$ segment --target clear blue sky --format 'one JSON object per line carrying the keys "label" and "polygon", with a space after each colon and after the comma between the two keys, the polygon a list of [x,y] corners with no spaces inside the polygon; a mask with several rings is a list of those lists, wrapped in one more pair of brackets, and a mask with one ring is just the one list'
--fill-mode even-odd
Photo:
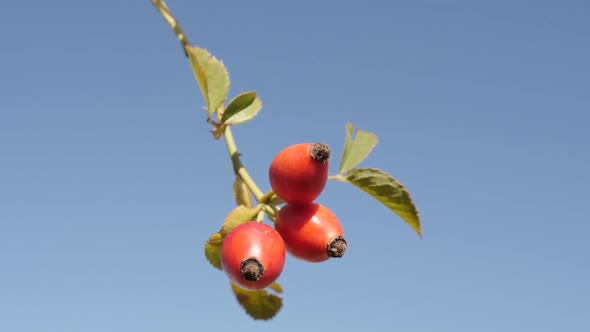
{"label": "clear blue sky", "polygon": [[222,273],[210,267],[202,254],[203,243],[234,206],[231,196],[232,170],[223,142],[213,140],[205,121],[204,102],[173,33],[148,1],[7,1],[0,12],[0,311],[1,332],[205,331],[209,329],[251,331],[294,331],[521,332],[590,331],[590,252],[588,207],[590,144],[590,4],[586,1],[466,1],[456,0],[247,2],[168,0],[192,42],[206,48],[226,63],[232,78],[231,96],[255,89],[265,105],[256,120],[233,131],[246,165],[264,190],[268,190],[267,164],[282,147],[299,142],[323,141],[331,145],[337,161],[343,146],[346,121],[379,135],[380,143],[363,165],[385,169],[408,187],[421,213],[424,237],[421,241],[401,220],[364,193],[342,183],[329,183],[319,201],[340,217],[350,246],[345,258],[323,264],[306,264],[289,258],[280,281],[284,288],[285,307],[272,322],[253,322],[237,304]]}

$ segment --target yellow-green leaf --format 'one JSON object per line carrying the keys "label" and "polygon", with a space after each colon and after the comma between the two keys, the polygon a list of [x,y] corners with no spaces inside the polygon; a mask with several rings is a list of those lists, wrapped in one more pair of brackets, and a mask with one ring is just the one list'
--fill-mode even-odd
{"label": "yellow-green leaf", "polygon": [[356,166],[368,156],[378,142],[378,137],[372,133],[355,129],[351,123],[347,123],[346,128],[346,135],[345,146],[341,157],[339,174],[344,174]]}
{"label": "yellow-green leaf", "polygon": [[204,249],[205,255],[210,264],[220,270],[222,269],[221,262],[221,252],[222,242],[229,232],[239,225],[246,222],[255,220],[258,213],[261,207],[249,208],[243,205],[240,205],[233,210],[226,218],[219,232],[213,234],[205,244]]}
{"label": "yellow-green leaf", "polygon": [[215,243],[217,242],[209,242],[209,241],[205,243],[205,247],[204,249],[205,255],[209,263],[216,268],[220,270],[222,270],[221,259],[221,242]]}
{"label": "yellow-green leaf", "polygon": [[249,188],[244,182],[240,176],[236,176],[233,185],[233,191],[235,200],[237,205],[243,205],[246,207],[252,207],[252,194]]}
{"label": "yellow-green leaf", "polygon": [[193,72],[206,102],[208,111],[208,118],[210,119],[213,112],[217,111],[222,106],[228,95],[230,82],[228,73],[222,62],[210,54],[207,50],[197,47],[190,47],[189,45],[186,49]]}
{"label": "yellow-green leaf", "polygon": [[418,212],[406,188],[395,179],[388,174],[380,170],[371,168],[358,168],[350,171],[345,177],[347,181],[364,191],[379,201],[403,219],[421,238],[421,230]]}
{"label": "yellow-green leaf", "polygon": [[224,110],[221,122],[224,124],[233,125],[237,125],[245,123],[255,117],[262,108],[262,103],[258,97],[257,97],[255,92],[247,92],[238,96],[231,101]]}
{"label": "yellow-green leaf", "polygon": [[[273,318],[278,313],[282,306],[282,298],[277,295],[268,293],[268,290],[252,291],[243,289],[237,286],[232,283],[231,286],[234,293],[239,303],[250,316],[256,320],[268,320]],[[277,283],[272,289],[282,289]]]}
{"label": "yellow-green leaf", "polygon": [[250,221],[256,220],[257,215],[261,208],[261,206],[251,208],[241,205],[235,208],[226,218],[222,227],[219,233],[222,237],[223,240],[227,234],[236,227],[241,224]]}

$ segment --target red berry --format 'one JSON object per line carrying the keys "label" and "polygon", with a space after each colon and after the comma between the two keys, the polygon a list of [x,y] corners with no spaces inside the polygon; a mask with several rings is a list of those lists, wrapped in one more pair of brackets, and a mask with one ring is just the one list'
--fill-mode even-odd
{"label": "red berry", "polygon": [[284,267],[286,251],[284,242],[278,232],[268,225],[259,222],[251,221],[238,226],[228,233],[223,242],[221,252],[221,260],[223,270],[233,283],[245,289],[254,290],[260,290],[266,288],[278,279]]}
{"label": "red berry", "polygon": [[309,203],[315,200],[322,192],[327,182],[329,166],[330,150],[327,145],[320,143],[303,143],[290,146],[282,150],[272,161],[269,170],[269,176],[270,184],[274,193],[284,201],[288,203]]}
{"label": "red berry", "polygon": [[301,260],[309,262],[321,262],[327,260],[332,257],[342,257],[346,251],[347,245],[346,241],[344,240],[342,226],[334,214],[322,205],[315,203],[307,204],[288,204],[281,208],[277,216],[275,224],[275,228],[284,240],[288,252],[293,256]]}

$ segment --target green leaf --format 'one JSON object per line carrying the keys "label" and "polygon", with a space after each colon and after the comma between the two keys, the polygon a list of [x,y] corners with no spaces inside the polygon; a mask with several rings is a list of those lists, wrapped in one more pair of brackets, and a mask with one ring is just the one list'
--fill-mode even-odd
{"label": "green leaf", "polygon": [[244,182],[240,176],[236,176],[233,186],[233,191],[235,200],[237,205],[243,205],[246,207],[252,207],[252,194],[249,188]]}
{"label": "green leaf", "polygon": [[204,251],[206,257],[210,264],[220,270],[222,269],[221,262],[221,252],[222,242],[229,232],[239,225],[246,222],[255,220],[257,215],[261,208],[261,207],[250,208],[243,205],[240,205],[233,210],[226,218],[219,232],[213,234],[205,244]]}
{"label": "green leaf", "polygon": [[261,206],[251,208],[241,205],[235,208],[226,218],[222,227],[219,233],[222,237],[223,240],[227,234],[236,227],[241,224],[250,221],[255,221],[257,215],[261,208]]}
{"label": "green leaf", "polygon": [[221,259],[221,248],[222,242],[221,240],[217,241],[213,239],[216,235],[220,236],[220,234],[216,232],[205,244],[204,252],[207,259],[211,265],[220,270],[222,270]]}
{"label": "green leaf", "polygon": [[237,125],[245,123],[255,117],[262,107],[262,103],[258,97],[257,97],[255,92],[246,92],[236,97],[229,103],[224,112],[221,121],[222,123],[232,125]]}
{"label": "green leaf", "polygon": [[371,168],[358,168],[350,171],[345,177],[347,181],[364,191],[379,201],[403,219],[421,238],[421,230],[418,212],[411,198],[409,193],[402,184],[388,174],[380,170]]}
{"label": "green leaf", "polygon": [[356,166],[366,158],[377,144],[378,142],[378,138],[375,134],[355,129],[351,123],[347,123],[346,128],[346,140],[340,163],[340,169],[339,174],[344,174]]}
{"label": "green leaf", "polygon": [[212,113],[218,110],[222,106],[228,95],[230,82],[228,73],[223,63],[210,54],[207,50],[197,47],[188,47],[186,48],[192,70],[207,104],[208,114],[208,119],[211,119]]}
{"label": "green leaf", "polygon": [[[253,291],[243,289],[237,286],[232,283],[231,286],[234,293],[240,305],[245,309],[246,313],[256,320],[268,320],[273,318],[278,313],[282,306],[282,298],[279,296],[274,294],[270,294],[267,290]],[[276,283],[268,287],[271,289],[283,289]]]}

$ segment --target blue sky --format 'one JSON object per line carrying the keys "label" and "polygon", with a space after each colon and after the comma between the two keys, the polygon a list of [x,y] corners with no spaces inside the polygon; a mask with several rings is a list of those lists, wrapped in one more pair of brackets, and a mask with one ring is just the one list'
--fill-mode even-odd
{"label": "blue sky", "polygon": [[335,157],[331,173],[336,173],[347,121],[378,135],[381,143],[362,165],[385,169],[408,187],[421,213],[424,237],[422,241],[397,217],[363,193],[345,184],[330,182],[319,200],[341,218],[350,247],[344,259],[311,265],[289,258],[280,282],[284,288],[284,308],[272,322],[255,322],[245,315],[233,297],[224,274],[210,267],[202,254],[203,243],[234,206],[231,195],[232,169],[222,141],[214,141],[205,122],[204,102],[175,37],[148,0],[142,1],[11,1],[3,5],[0,22],[0,330],[13,332],[176,331],[227,330],[238,327],[243,331],[313,331],[322,329],[419,332],[498,331],[589,331],[590,266],[587,212],[590,152],[590,62],[588,1],[497,1],[425,0],[346,2],[168,1],[192,42],[206,48],[226,63],[232,79],[230,96],[255,89],[265,105],[257,119],[233,130],[245,164],[263,189],[268,190],[267,167],[274,155],[290,143],[323,141],[331,145]]}

